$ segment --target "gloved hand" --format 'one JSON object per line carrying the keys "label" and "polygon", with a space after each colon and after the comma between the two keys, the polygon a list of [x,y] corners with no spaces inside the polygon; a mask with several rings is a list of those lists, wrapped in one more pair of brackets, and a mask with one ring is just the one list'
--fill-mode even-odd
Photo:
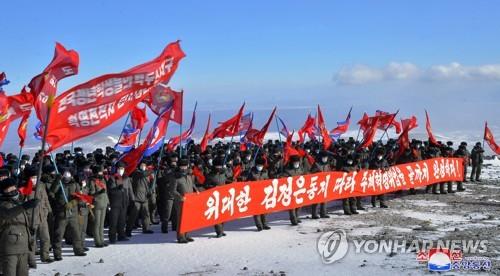
{"label": "gloved hand", "polygon": [[36,199],[32,199],[27,201],[23,203],[22,204],[23,208],[26,210],[36,208],[37,205],[39,204],[40,200],[35,198]]}

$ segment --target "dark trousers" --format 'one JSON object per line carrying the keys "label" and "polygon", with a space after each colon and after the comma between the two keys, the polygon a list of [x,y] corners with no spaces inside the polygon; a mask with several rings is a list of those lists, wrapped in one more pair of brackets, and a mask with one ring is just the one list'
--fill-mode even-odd
{"label": "dark trousers", "polygon": [[109,238],[112,242],[116,241],[117,235],[118,233],[118,238],[123,238],[126,236],[125,233],[126,223],[127,209],[126,207],[118,206],[111,206],[111,210],[109,214]]}
{"label": "dark trousers", "polygon": [[131,211],[127,224],[127,231],[132,231],[132,228],[133,230],[138,217],[142,220],[142,227],[143,231],[145,231],[149,230],[150,224],[149,210],[148,206],[148,202],[134,202]]}
{"label": "dark trousers", "polygon": [[476,181],[480,179],[481,170],[482,168],[482,164],[477,164],[479,165],[472,165],[472,169],[470,177],[471,181],[476,180]]}

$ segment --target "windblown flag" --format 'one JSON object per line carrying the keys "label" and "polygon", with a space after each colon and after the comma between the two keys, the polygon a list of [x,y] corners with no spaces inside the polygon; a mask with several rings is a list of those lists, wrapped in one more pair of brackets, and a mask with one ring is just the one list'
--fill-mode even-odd
{"label": "windblown flag", "polygon": [[161,83],[154,87],[148,95],[144,100],[144,101],[156,115],[160,115],[166,110],[172,109],[171,114],[170,120],[179,124],[182,124],[183,120],[183,91],[178,92],[173,90],[164,83]]}
{"label": "windblown flag", "polygon": [[167,83],[175,72],[180,60],[185,56],[180,47],[179,41],[168,45],[158,57],[121,73],[109,74],[101,76],[74,87],[63,93],[55,99],[54,105],[51,111],[53,120],[49,123],[47,142],[51,145],[49,152],[71,142],[95,133],[117,121],[139,103],[145,100],[152,89],[160,83]]}
{"label": "windblown flag", "polygon": [[142,130],[146,122],[148,121],[146,112],[146,108],[141,108],[137,106],[135,106],[130,113],[130,119],[132,128],[139,129],[137,130]]}
{"label": "windblown flag", "polygon": [[410,143],[409,138],[409,131],[417,127],[417,118],[414,116],[410,117],[412,118],[407,119],[403,119],[401,120],[402,132],[399,137],[398,139],[399,149],[397,156],[398,156],[402,155],[407,148],[409,148]]}
{"label": "windblown flag", "polygon": [[260,130],[250,131],[249,129],[250,134],[245,135],[247,140],[252,143],[258,146],[262,146],[263,145],[265,136],[273,119],[276,112],[276,106],[273,110],[264,126]]}
{"label": "windblown flag", "polygon": [[238,113],[226,121],[224,122],[219,122],[219,126],[212,132],[212,139],[217,138],[223,138],[232,136],[236,136],[239,132],[239,128],[242,115],[243,117],[243,112],[245,105],[245,103],[243,103],[238,112]]}
{"label": "windblown flag", "polygon": [[282,119],[278,116],[277,117],[281,125],[281,128],[279,130],[280,134],[284,136],[286,139],[290,134],[290,132],[289,132],[287,127]]}
{"label": "windblown flag", "polygon": [[291,156],[298,155],[299,155],[299,152],[293,147],[292,142],[292,138],[294,134],[294,131],[287,136],[287,137],[284,149],[284,164],[287,164]]}
{"label": "windblown flag", "polygon": [[203,137],[200,143],[201,151],[202,153],[205,152],[209,141],[212,139],[210,132],[211,114],[209,114],[209,115],[205,132]]}
{"label": "windblown flag", "polygon": [[377,130],[379,125],[379,117],[374,117],[374,119],[373,120],[369,119],[364,125],[363,140],[359,147],[362,148],[367,148],[371,146]]}
{"label": "windblown flag", "polygon": [[[20,94],[10,96],[6,96],[6,102],[5,106],[0,106],[4,108],[3,114],[0,114],[0,146],[2,145],[11,123],[16,120],[23,117],[29,117],[32,108],[33,98],[31,94],[26,92],[24,88]],[[0,92],[0,97],[5,93]]]}
{"label": "windblown flag", "polygon": [[430,144],[434,145],[438,145],[438,143],[434,136],[432,131],[430,119],[428,114],[426,110],[425,112],[426,116],[426,130],[428,134]]}
{"label": "windblown flag", "polygon": [[320,108],[320,106],[319,104],[317,108],[318,110],[318,114],[317,127],[319,130],[319,134],[320,134],[322,138],[323,148],[324,150],[328,150],[330,147],[332,143],[332,139],[329,134],[329,132],[326,127],[326,124],[324,120],[323,115]]}
{"label": "windblown flag", "polygon": [[196,178],[199,184],[204,184],[206,179],[206,178],[200,168],[197,167],[199,166],[194,166],[192,170],[193,174]]}
{"label": "windblown flag", "polygon": [[118,143],[114,146],[115,150],[125,153],[133,149],[137,143],[138,135],[139,137],[140,130],[132,127],[131,124],[127,124],[123,129],[120,137]]}
{"label": "windblown flag", "polygon": [[337,122],[337,127],[333,129],[330,131],[330,135],[333,139],[338,140],[342,134],[344,134],[348,131],[350,123],[352,107],[350,109],[346,119],[343,121]]}
{"label": "windblown flag", "polygon": [[0,92],[3,91],[3,86],[9,84],[10,82],[7,78],[5,72],[1,72],[3,73],[0,73]]}
{"label": "windblown flag", "polygon": [[240,165],[235,166],[232,170],[233,174],[233,177],[235,180],[241,175],[242,171],[242,166]]}
{"label": "windblown flag", "polygon": [[190,127],[179,136],[172,137],[168,142],[167,147],[169,151],[173,151],[175,147],[181,143],[182,142],[190,140],[192,136],[194,130],[196,119],[196,115],[197,103],[196,103],[193,111],[192,118],[190,125]]}
{"label": "windblown flag", "polygon": [[308,114],[308,116],[304,124],[301,129],[300,128],[298,132],[299,138],[299,143],[303,143],[305,139],[305,134],[306,134],[311,138],[309,139],[314,140],[314,135],[316,131],[315,124],[315,118]]}
{"label": "windblown flag", "polygon": [[250,112],[241,117],[239,128],[239,135],[244,135],[251,125],[253,120],[253,114],[254,113]]}
{"label": "windblown flag", "polygon": [[484,139],[493,151],[496,154],[500,154],[500,146],[497,144],[491,131],[488,127],[487,124],[487,122],[485,122],[485,126]]}
{"label": "windblown flag", "polygon": [[170,116],[169,111],[165,110],[163,114],[160,114],[155,121],[146,138],[138,147],[133,149],[128,152],[123,154],[119,159],[126,164],[125,171],[126,175],[130,175],[137,167],[137,166],[144,156],[149,156],[146,153],[150,155],[154,153],[161,146],[161,142],[164,141],[163,137],[165,136]]}
{"label": "windblown flag", "polygon": [[[34,99],[34,105],[37,117],[45,125],[48,107],[52,102],[56,95],[58,81],[78,73],[79,61],[79,56],[77,52],[73,50],[66,50],[62,44],[56,42],[56,45],[53,59],[48,66],[44,69],[42,73],[34,77],[30,82],[28,86]],[[97,88],[94,88],[94,92],[88,92],[96,94]]]}
{"label": "windblown flag", "polygon": [[398,112],[394,113],[384,112],[386,111],[377,110],[374,116],[379,118],[379,124],[378,128],[381,130],[385,130],[391,127],[395,127],[397,135],[401,133],[401,125],[396,120],[396,116]]}
{"label": "windblown flag", "polygon": [[26,114],[22,119],[18,127],[18,135],[20,139],[19,144],[20,147],[23,148],[25,143],[27,128],[27,126],[30,114]]}

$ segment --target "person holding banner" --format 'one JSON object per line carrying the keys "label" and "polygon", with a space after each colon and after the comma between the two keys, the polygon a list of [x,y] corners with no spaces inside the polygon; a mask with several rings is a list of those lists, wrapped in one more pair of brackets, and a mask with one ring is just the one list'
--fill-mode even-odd
{"label": "person holding banner", "polygon": [[[358,199],[355,197],[349,197],[351,198],[346,198],[342,199],[343,210],[345,215],[352,215],[359,214],[356,208]],[[348,173],[352,172],[360,170],[359,169],[359,165],[356,161],[356,157],[352,155],[348,155],[344,157],[343,164],[341,170],[342,171]]]}
{"label": "person holding banner", "polygon": [[[222,158],[218,157],[213,162],[214,167],[212,171],[207,177],[205,184],[207,188],[208,189],[224,185],[230,183],[230,182],[227,177],[224,167],[224,161]],[[222,224],[218,224],[214,225],[215,230],[217,239],[218,238],[220,238],[226,235],[223,228],[225,226],[221,223]]]}
{"label": "person holding banner", "polygon": [[[282,175],[282,177],[288,177],[306,174],[306,172],[302,169],[301,164],[302,163],[300,157],[297,155],[293,155],[290,157],[290,161],[284,171]],[[298,224],[302,222],[299,217],[299,214],[300,208],[289,209],[289,215],[290,221],[293,226],[297,226]]]}
{"label": "person holding banner", "polygon": [[[334,170],[330,167],[328,154],[324,151],[321,151],[318,155],[318,161],[314,163],[310,173],[329,172]],[[319,216],[318,213],[318,204],[315,204],[311,205],[312,219],[327,218],[331,217],[327,214],[327,203],[323,202],[319,204]]]}
{"label": "person holding banner", "polygon": [[[269,179],[268,171],[265,168],[264,170],[265,160],[261,158],[258,158],[255,163],[255,165],[251,170],[248,179],[250,181],[255,181]],[[268,225],[266,220],[266,216],[265,214],[262,214],[258,215],[254,215],[254,220],[258,231],[267,230],[271,229]]]}
{"label": "person holding banner", "polygon": [[[194,239],[188,236],[188,233],[180,233],[180,224],[182,211],[182,207],[184,200],[184,196],[189,193],[198,192],[198,190],[194,184],[193,176],[189,172],[189,162],[185,159],[180,159],[178,168],[175,174],[175,179],[172,184],[171,189],[172,193],[174,197],[174,206],[176,213],[176,223],[175,227],[177,232],[177,239],[178,243],[186,243],[195,241]],[[222,164],[220,167],[222,168]]]}
{"label": "person holding banner", "polygon": [[[381,170],[385,171],[389,169],[389,165],[387,161],[384,156],[385,152],[384,148],[377,148],[379,149],[375,149],[375,154],[376,158],[370,163],[370,169],[375,170]],[[381,195],[372,196],[371,201],[373,207],[376,207],[376,202],[378,199],[380,208],[388,208],[388,207],[385,203],[385,195],[383,194],[379,194]]]}

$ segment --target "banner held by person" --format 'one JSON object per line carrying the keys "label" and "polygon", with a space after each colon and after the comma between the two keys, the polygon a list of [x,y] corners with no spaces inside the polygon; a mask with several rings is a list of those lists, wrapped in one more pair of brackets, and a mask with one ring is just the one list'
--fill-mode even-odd
{"label": "banner held by person", "polygon": [[239,182],[221,186],[198,193],[187,194],[184,199],[180,229],[181,233],[188,232],[228,221],[259,214],[264,214],[296,208],[322,202],[354,197],[376,195],[443,182],[452,181],[461,181],[463,177],[463,158],[434,158],[427,160],[399,165],[391,167],[386,171],[380,170],[362,170],[348,173],[336,171],[304,175],[284,178],[245,182]]}

